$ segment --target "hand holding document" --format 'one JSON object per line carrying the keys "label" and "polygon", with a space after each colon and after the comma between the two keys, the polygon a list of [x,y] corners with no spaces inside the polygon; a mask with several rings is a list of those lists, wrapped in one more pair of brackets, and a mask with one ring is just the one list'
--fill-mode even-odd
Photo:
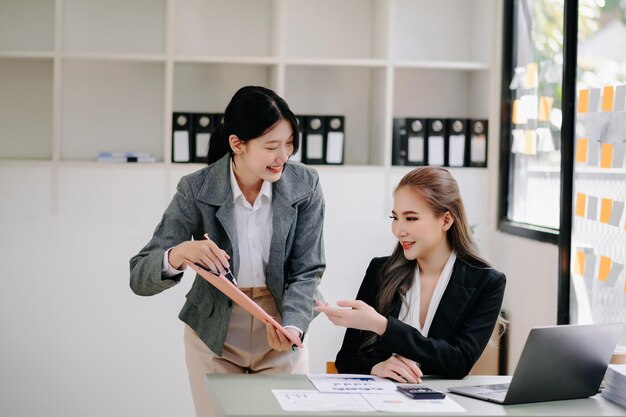
{"label": "hand holding document", "polygon": [[185,264],[199,275],[248,312],[263,323],[269,323],[298,347],[303,348],[301,341],[282,326],[264,310],[244,293],[232,282],[223,275],[218,275],[215,273],[186,260]]}

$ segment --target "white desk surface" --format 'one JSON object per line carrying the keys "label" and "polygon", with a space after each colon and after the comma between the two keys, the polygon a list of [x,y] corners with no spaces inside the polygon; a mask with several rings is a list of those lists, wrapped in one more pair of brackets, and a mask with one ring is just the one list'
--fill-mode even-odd
{"label": "white desk surface", "polygon": [[[333,412],[316,413],[308,412],[286,412],[282,410],[272,394],[271,389],[315,389],[305,375],[207,375],[207,390],[212,402],[216,407],[216,415],[223,417],[251,417],[292,416],[297,417],[317,415],[330,417],[337,416],[399,416],[416,414],[372,412],[359,413]],[[581,399],[505,406],[448,393],[447,394],[468,411],[454,414],[468,417],[493,415],[536,416],[626,416],[626,409],[598,395],[589,398]],[[469,376],[461,380],[450,380],[427,378],[423,379],[423,385],[446,392],[448,387],[509,382],[511,376]]]}

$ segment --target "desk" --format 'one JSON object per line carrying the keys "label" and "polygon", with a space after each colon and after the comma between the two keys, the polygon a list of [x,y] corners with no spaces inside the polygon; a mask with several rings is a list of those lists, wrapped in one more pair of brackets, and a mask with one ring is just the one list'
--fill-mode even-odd
{"label": "desk", "polygon": [[[216,416],[225,417],[254,417],[287,416],[299,417],[317,415],[328,417],[347,416],[374,416],[381,417],[414,415],[416,414],[375,412],[357,413],[333,412],[316,413],[306,412],[286,412],[282,410],[272,394],[271,389],[316,389],[304,375],[207,375],[207,390],[212,402],[216,407]],[[626,410],[598,395],[590,398],[583,399],[504,406],[453,394],[447,393],[468,412],[454,415],[467,417],[493,415],[542,416],[626,416]],[[510,376],[469,376],[461,380],[449,380],[424,378],[423,384],[431,388],[443,391],[452,386],[471,385],[510,382]]]}

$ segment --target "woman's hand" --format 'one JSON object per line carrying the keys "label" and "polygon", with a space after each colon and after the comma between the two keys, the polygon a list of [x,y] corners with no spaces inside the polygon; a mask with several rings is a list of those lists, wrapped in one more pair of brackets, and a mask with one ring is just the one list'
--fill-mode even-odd
{"label": "woman's hand", "polygon": [[376,333],[381,336],[385,331],[387,327],[387,319],[376,311],[375,309],[364,302],[359,300],[343,300],[337,301],[337,305],[345,308],[332,308],[316,299],[316,306],[314,310],[325,314],[334,325],[363,330],[368,330]]}
{"label": "woman's hand", "polygon": [[[284,351],[292,348],[293,343],[287,337],[275,328],[270,323],[266,323],[267,337],[268,343],[271,348],[278,351]],[[292,328],[286,328],[286,330],[296,338],[300,338],[300,335],[298,331]]]}
{"label": "woman's hand", "polygon": [[422,372],[416,362],[395,354],[388,359],[375,365],[371,370],[371,374],[377,376],[384,378],[389,378],[397,382],[404,383],[421,383]]}
{"label": "woman's hand", "polygon": [[207,239],[203,240],[185,241],[176,246],[169,251],[168,261],[175,269],[180,270],[184,265],[185,260],[195,263],[199,263],[207,267],[213,271],[223,274],[230,268],[229,262],[230,256],[223,250],[218,247],[212,240]]}

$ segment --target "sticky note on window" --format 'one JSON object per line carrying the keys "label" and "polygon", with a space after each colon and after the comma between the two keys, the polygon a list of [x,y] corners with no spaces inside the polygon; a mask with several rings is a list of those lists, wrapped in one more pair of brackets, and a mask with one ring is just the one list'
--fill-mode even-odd
{"label": "sticky note on window", "polygon": [[535,130],[530,129],[524,131],[524,149],[523,153],[529,155],[535,155],[537,152],[537,134]]}
{"label": "sticky note on window", "polygon": [[527,122],[527,117],[524,109],[520,100],[521,99],[516,99],[513,101],[512,114],[512,123],[515,124],[526,124]]}
{"label": "sticky note on window", "polygon": [[583,275],[585,264],[585,252],[581,251],[577,251],[576,254],[576,259],[575,263],[574,272],[577,275]]}
{"label": "sticky note on window", "polygon": [[624,265],[616,262],[611,262],[611,265],[610,270],[607,277],[605,281],[604,281],[606,285],[610,286],[614,286],[624,267]]}
{"label": "sticky note on window", "polygon": [[601,146],[601,150],[600,167],[603,168],[611,168],[612,166],[613,152],[613,144],[608,143],[610,144],[602,144]]}
{"label": "sticky note on window", "polygon": [[538,103],[539,105],[538,99],[536,95],[523,95],[520,100],[521,108],[525,118],[534,120],[538,120]]}
{"label": "sticky note on window", "polygon": [[591,253],[586,253],[585,260],[585,266],[583,275],[587,278],[589,279],[593,279],[596,265],[596,261],[597,257],[595,254]]}
{"label": "sticky note on window", "polygon": [[528,63],[526,66],[526,87],[529,88],[534,88],[538,86],[538,64],[536,63]]}
{"label": "sticky note on window", "polygon": [[601,281],[606,281],[607,278],[611,269],[611,260],[610,258],[605,256],[601,256],[600,258],[599,267],[598,279]]}
{"label": "sticky note on window", "polygon": [[609,222],[609,224],[615,227],[619,227],[619,221],[621,218],[624,208],[624,202],[614,200],[612,205],[611,216]]}
{"label": "sticky note on window", "polygon": [[613,201],[611,199],[607,198],[602,198],[601,201],[600,218],[600,222],[605,224],[609,222],[611,215],[612,205]]}
{"label": "sticky note on window", "polygon": [[577,193],[576,198],[575,215],[579,217],[584,217],[585,215],[586,206],[587,198],[586,194],[581,193]]}
{"label": "sticky note on window", "polygon": [[600,101],[601,89],[599,88],[590,89],[589,94],[588,108],[588,112],[594,113],[599,111],[599,105]]}
{"label": "sticky note on window", "polygon": [[580,138],[577,140],[576,153],[576,162],[579,163],[586,163],[588,160],[588,146],[589,142],[588,139],[584,138]]}
{"label": "sticky note on window", "polygon": [[586,113],[588,112],[589,104],[589,90],[587,89],[583,89],[579,91],[578,100],[578,113]]}
{"label": "sticky note on window", "polygon": [[602,112],[611,112],[613,111],[614,101],[614,87],[612,86],[606,86],[603,88],[602,97]]}
{"label": "sticky note on window", "polygon": [[554,98],[549,96],[540,96],[539,101],[539,108],[538,121],[550,121],[550,115]]}
{"label": "sticky note on window", "polygon": [[587,219],[592,220],[597,220],[597,212],[598,198],[590,195],[587,200]]}

